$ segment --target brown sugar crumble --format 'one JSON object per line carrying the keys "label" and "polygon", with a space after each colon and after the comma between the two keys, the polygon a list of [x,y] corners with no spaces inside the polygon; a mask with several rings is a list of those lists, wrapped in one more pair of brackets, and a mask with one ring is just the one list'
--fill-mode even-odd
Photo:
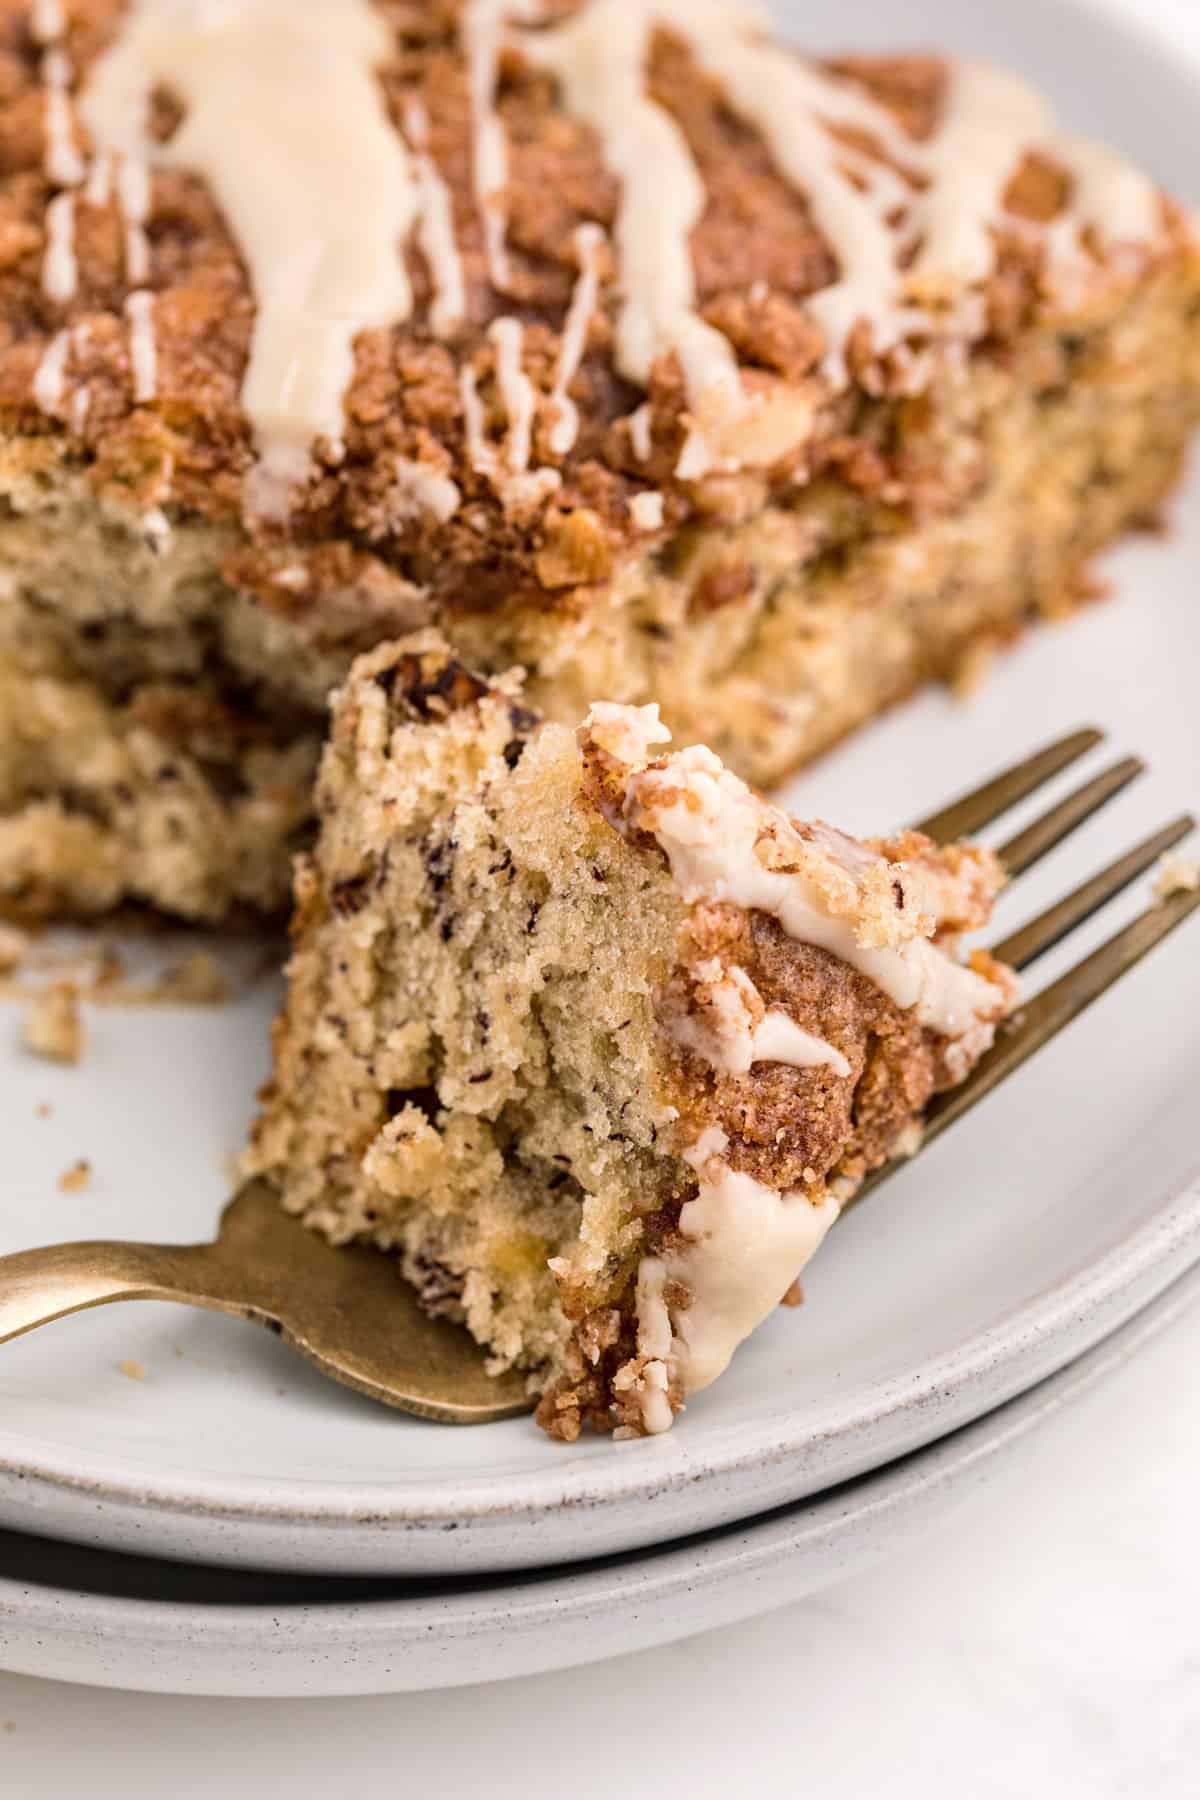
{"label": "brown sugar crumble", "polygon": [[80,1062],[85,1044],[85,1033],[80,1015],[78,990],[72,983],[60,982],[50,985],[39,991],[31,1001],[26,1011],[23,1038],[26,1047],[34,1054],[52,1061],[72,1065]]}

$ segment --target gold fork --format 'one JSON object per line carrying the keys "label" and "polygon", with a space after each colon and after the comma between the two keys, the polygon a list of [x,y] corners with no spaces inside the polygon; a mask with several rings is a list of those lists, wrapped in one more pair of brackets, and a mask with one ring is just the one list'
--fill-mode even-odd
{"label": "gold fork", "polygon": [[[335,1380],[400,1410],[447,1423],[479,1423],[512,1416],[529,1406],[520,1375],[488,1376],[483,1352],[459,1325],[425,1316],[388,1255],[362,1247],[335,1248],[283,1213],[273,1192],[256,1182],[244,1188],[223,1212],[215,1244],[168,1247],[111,1241],[61,1245],[0,1257],[0,1343],[74,1312],[122,1299],[170,1300],[248,1318],[278,1334]],[[1107,990],[1200,905],[1200,891],[1184,891],[1161,900],[1025,1005],[999,1029],[996,1042],[965,1083],[934,1101],[926,1116],[922,1149],[967,1112]],[[1026,969],[1132,883],[1195,827],[1191,815],[1177,817],[996,946],[996,957],[1020,970]],[[919,823],[917,828],[942,844],[968,836],[996,821],[1103,741],[1103,732],[1088,728],[1064,737]],[[999,858],[1013,880],[1026,872],[1145,769],[1140,759],[1127,757],[1082,786],[1000,847]],[[860,1201],[901,1165],[893,1163],[871,1175],[854,1198]]]}

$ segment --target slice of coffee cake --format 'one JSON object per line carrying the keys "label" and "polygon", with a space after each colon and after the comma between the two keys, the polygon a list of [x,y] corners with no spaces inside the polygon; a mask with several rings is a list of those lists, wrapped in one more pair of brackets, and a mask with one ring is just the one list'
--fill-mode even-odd
{"label": "slice of coffee cake", "polygon": [[954,940],[987,919],[1000,871],[987,851],[936,848],[917,834],[866,844],[770,807],[702,747],[670,754],[655,706],[595,705],[578,734],[542,719],[525,704],[515,675],[486,685],[428,633],[362,657],[339,696],[318,787],[320,839],[300,868],[289,998],[277,1030],[275,1072],[246,1165],[276,1183],[288,1208],[338,1241],[366,1240],[397,1253],[431,1310],[463,1319],[497,1364],[527,1367],[545,1428],[568,1440],[586,1423],[627,1433],[664,1430],[686,1398],[721,1374],[738,1343],[779,1303],[865,1172],[912,1145],[929,1096],[965,1077],[1014,997],[1013,977],[979,952],[964,965]]}

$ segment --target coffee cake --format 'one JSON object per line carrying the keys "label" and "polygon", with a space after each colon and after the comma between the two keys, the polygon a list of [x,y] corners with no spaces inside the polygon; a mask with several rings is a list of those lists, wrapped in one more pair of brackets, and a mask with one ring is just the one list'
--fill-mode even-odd
{"label": "coffee cake", "polygon": [[808,61],[774,45],[755,9],[723,0],[244,0],[217,9],[181,0],[0,0],[0,684],[0,902],[9,912],[99,911],[128,896],[204,920],[284,905],[290,853],[304,839],[327,696],[357,654],[399,633],[436,625],[475,668],[526,667],[529,698],[550,717],[573,722],[596,696],[659,707],[682,740],[703,739],[749,779],[769,784],[928,677],[953,673],[966,654],[1074,601],[1093,551],[1151,515],[1174,480],[1198,404],[1199,264],[1189,219],[1115,154],[1077,138],[1014,76],[933,56]]}

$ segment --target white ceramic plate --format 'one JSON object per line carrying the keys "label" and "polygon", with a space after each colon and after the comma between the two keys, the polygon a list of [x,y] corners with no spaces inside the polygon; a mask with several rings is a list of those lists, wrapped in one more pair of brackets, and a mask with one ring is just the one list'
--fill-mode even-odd
{"label": "white ceramic plate", "polygon": [[[427,1573],[527,1567],[633,1548],[730,1522],[862,1473],[988,1411],[1099,1341],[1200,1256],[1200,1190],[1187,1182],[1200,1150],[1194,1087],[1200,1048],[1200,925],[1191,925],[969,1121],[837,1229],[806,1281],[807,1306],[773,1319],[665,1439],[622,1445],[591,1438],[568,1450],[547,1442],[526,1419],[464,1433],[400,1418],[327,1384],[253,1327],[158,1307],[112,1308],[78,1317],[0,1350],[0,1523],[108,1547],[266,1569]],[[1200,486],[1179,504],[1172,539],[1130,546],[1112,560],[1115,600],[1029,638],[968,707],[931,694],[860,737],[793,788],[794,803],[852,827],[879,828],[924,809],[1042,740],[1091,717],[1112,729],[1115,750],[1147,753],[1154,772],[1005,901],[1010,924],[1200,795],[1195,710],[1200,668],[1195,572],[1200,546]],[[264,1058],[270,995],[261,989],[216,1012],[99,1014],[84,1067],[58,1072],[19,1053],[15,1016],[0,1012],[5,1164],[0,1251],[83,1234],[190,1239],[207,1233],[226,1194],[225,1159],[240,1140]],[[1012,0],[999,12],[936,0],[842,0],[835,29],[840,43],[938,43],[1004,57],[1053,91],[1076,124],[1127,145],[1179,191],[1189,191],[1200,73],[1100,10],[1057,0]],[[56,1176],[81,1154],[96,1170],[88,1191],[59,1193]],[[1144,891],[1083,935],[1094,943],[1146,897]],[[118,1372],[126,1359],[145,1365],[144,1383]]]}
{"label": "white ceramic plate", "polygon": [[1007,1471],[1032,1435],[1200,1302],[1200,1271],[1193,1270],[1095,1351],[988,1417],[873,1475],[751,1523],[652,1552],[613,1558],[566,1572],[470,1582],[356,1583],[259,1575],[150,1562],[0,1533],[0,1668],[91,1685],[194,1694],[307,1697],[424,1690],[556,1670],[661,1645],[763,1613],[837,1582],[918,1540],[996,1473]]}

